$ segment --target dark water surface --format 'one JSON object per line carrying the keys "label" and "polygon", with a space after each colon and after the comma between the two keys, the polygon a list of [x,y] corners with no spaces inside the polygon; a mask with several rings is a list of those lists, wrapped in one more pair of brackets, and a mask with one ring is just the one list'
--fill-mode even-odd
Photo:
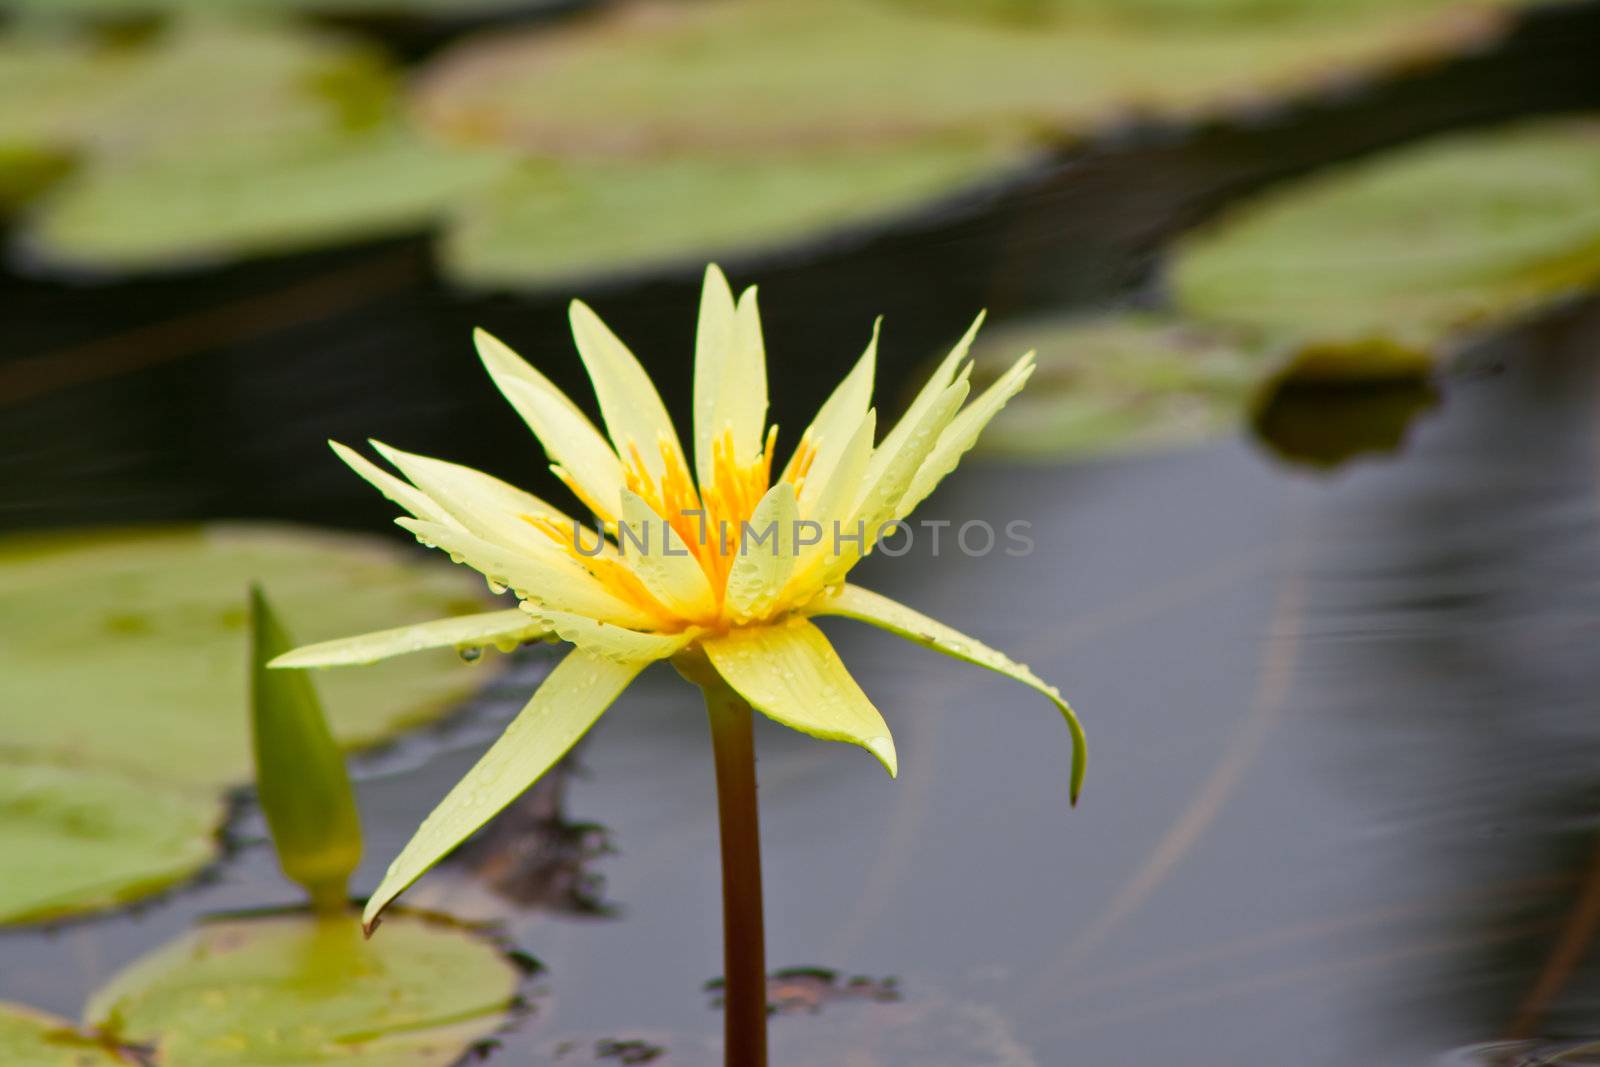
{"label": "dark water surface", "polygon": [[[934,499],[928,517],[1030,522],[1036,547],[1028,558],[926,551],[868,561],[865,583],[998,644],[1060,684],[1086,718],[1093,753],[1082,805],[1066,806],[1069,737],[1050,706],[1023,688],[850,622],[830,626],[843,655],[897,732],[902,777],[890,782],[866,753],[770,727],[758,729],[772,965],[813,965],[897,982],[898,1001],[855,996],[774,1021],[775,1064],[946,1065],[1532,1064],[1600,1032],[1600,985],[1589,949],[1600,924],[1600,388],[1600,311],[1591,306],[1486,348],[1396,459],[1368,460],[1328,477],[1290,471],[1247,442],[1055,468],[971,464]],[[524,913],[510,920],[511,937],[543,962],[531,1006],[492,1063],[590,1063],[601,1039],[633,1039],[668,1050],[655,1064],[712,1064],[719,1017],[701,986],[720,971],[716,828],[708,736],[695,693],[665,668],[648,673],[594,731],[564,800],[568,818],[604,825],[616,851],[591,863],[614,918]],[[0,996],[75,1016],[86,994],[119,967],[207,912],[290,901],[266,847],[248,844],[210,881],[128,916],[0,937]],[[362,891],[545,669],[538,652],[492,689],[463,724],[364,762],[360,793],[370,839]],[[482,913],[482,884],[440,871],[413,890],[414,903]]]}

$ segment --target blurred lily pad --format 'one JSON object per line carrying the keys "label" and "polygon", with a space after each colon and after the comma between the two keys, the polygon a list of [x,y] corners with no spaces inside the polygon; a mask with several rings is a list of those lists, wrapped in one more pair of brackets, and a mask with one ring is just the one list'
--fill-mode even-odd
{"label": "blurred lily pad", "polygon": [[960,140],[915,143],[878,150],[826,150],[782,162],[709,157],[638,160],[530,161],[487,194],[461,207],[442,242],[442,262],[455,279],[477,286],[532,284],[577,274],[732,256],[867,220],[872,216],[933,198],[981,178],[1015,153],[994,141]]}
{"label": "blurred lily pad", "polygon": [[[273,590],[275,605],[297,636],[309,641],[481,609],[482,584],[456,569],[421,559],[372,539],[278,527],[219,525],[90,536],[0,538],[0,618],[7,620],[0,648],[0,733],[9,749],[72,767],[99,768],[170,785],[223,787],[250,780],[251,769],[248,706],[247,584],[256,579]],[[336,738],[346,747],[372,744],[442,712],[484,677],[462,666],[451,652],[411,656],[368,670],[330,672],[319,681]]]}
{"label": "blurred lily pad", "polygon": [[396,128],[359,135],[328,135],[282,145],[273,155],[154,160],[142,165],[91,167],[63,183],[44,200],[21,241],[25,252],[36,264],[87,271],[159,270],[285,252],[402,232],[427,230],[453,200],[479,188],[503,170],[503,161],[482,153],[443,150]]}
{"label": "blurred lily pad", "polygon": [[8,9],[19,13],[77,17],[122,18],[159,14],[200,12],[239,15],[302,13],[334,15],[357,14],[419,14],[448,18],[475,18],[503,13],[512,14],[562,6],[567,0],[2,0],[0,11]]}
{"label": "blurred lily pad", "polygon": [[449,1067],[504,1024],[515,1003],[523,972],[495,946],[462,928],[402,914],[387,920],[378,936],[365,941],[353,916],[282,915],[211,922],[134,963],[92,997],[85,1021],[123,1042],[151,1047],[157,1062],[175,1067],[308,1067],[328,1063],[347,1067]]}
{"label": "blurred lily pad", "polygon": [[1487,2],[1474,5],[1455,0],[885,0],[915,8],[1026,24],[1081,19],[1108,19],[1139,24],[1173,24],[1310,21],[1319,22],[1377,14],[1423,14],[1445,10],[1459,12],[1507,5]]}
{"label": "blurred lily pad", "polygon": [[221,797],[203,788],[170,786],[148,779],[136,779],[98,769],[76,768],[0,756],[0,857],[0,915],[0,924],[46,920],[117,905],[160,890],[193,875],[212,860],[226,807]]}
{"label": "blurred lily pad", "polygon": [[1216,226],[1183,243],[1174,259],[1173,284],[1180,307],[1195,316],[1244,327],[1261,338],[1318,352],[1324,369],[1344,359],[1366,366],[1376,352],[1405,362],[1404,353],[1436,355],[1468,336],[1600,283],[1600,122],[1569,118],[1433,141],[1329,172],[1245,204]]}
{"label": "blurred lily pad", "polygon": [[538,33],[489,34],[459,46],[432,63],[415,93],[417,110],[429,126],[470,142],[488,141],[543,155],[637,157],[695,150],[794,157],[814,148],[850,144],[878,146],[928,135],[1060,132],[1102,122],[1118,109],[1203,110],[1239,96],[1253,96],[1331,70],[1465,34],[1456,19],[1441,24],[1404,6],[1374,5],[1368,15],[1325,18],[1305,26],[1242,21],[1221,32],[1116,24],[1098,19],[1026,28],[937,16],[883,0],[747,0],[737,3],[674,3],[667,0],[635,0],[590,19]]}
{"label": "blurred lily pad", "polygon": [[1271,358],[1230,331],[1152,313],[1129,312],[1090,317],[1063,317],[1004,324],[982,335],[974,347],[975,379],[993,379],[1027,350],[1037,351],[1038,368],[1026,389],[1012,400],[985,432],[981,444],[991,452],[1025,456],[1059,457],[1178,444],[1236,431],[1243,422],[1253,392],[1271,368]]}
{"label": "blurred lily pad", "polygon": [[17,1067],[127,1067],[134,1062],[101,1043],[76,1033],[69,1022],[13,1004],[0,1003],[0,1062]]}

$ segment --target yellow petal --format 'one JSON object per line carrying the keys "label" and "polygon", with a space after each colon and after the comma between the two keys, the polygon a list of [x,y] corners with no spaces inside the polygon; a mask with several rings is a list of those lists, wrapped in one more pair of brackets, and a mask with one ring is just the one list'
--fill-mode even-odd
{"label": "yellow petal", "polygon": [[834,531],[843,533],[855,513],[872,455],[876,416],[875,410],[868,410],[851,434],[825,486],[808,508],[804,503],[805,495],[801,497],[801,519],[814,525],[806,531],[806,537],[819,536],[816,542],[801,548],[785,599],[799,599],[822,585],[823,567],[832,558]]}
{"label": "yellow petal", "polygon": [[576,648],[559,663],[505,732],[430,814],[393,863],[363,912],[363,923],[370,933],[382,911],[405,889],[525,791],[569,750],[645,666],[646,660],[624,663]]}
{"label": "yellow petal", "polygon": [[618,545],[622,562],[639,578],[651,595],[682,618],[708,619],[716,613],[715,594],[701,565],[675,530],[638,495],[625,489],[622,494],[622,527],[618,531]]}
{"label": "yellow petal", "polygon": [[304,646],[274,658],[269,665],[274,668],[316,668],[368,664],[399,655],[435,648],[479,648],[492,645],[508,651],[523,642],[538,639],[554,631],[520,610],[508,610],[441,619]]}
{"label": "yellow petal", "polygon": [[968,406],[957,414],[942,432],[936,444],[915,474],[895,510],[895,518],[905,517],[934,490],[943,478],[955,469],[966,452],[972,448],[982,431],[1011,398],[1022,389],[1034,370],[1033,353],[1029,351],[1024,356]]}
{"label": "yellow petal", "polygon": [[522,610],[527,618],[563,639],[589,652],[623,662],[629,662],[640,659],[653,660],[667,658],[686,646],[702,632],[697,628],[690,628],[675,634],[644,633],[575,614],[524,603]]}
{"label": "yellow petal", "polygon": [[622,464],[616,454],[578,407],[544,376],[499,340],[480,328],[473,336],[483,363],[499,389],[539,439],[549,457],[564,468],[581,491],[585,503],[606,523],[614,520],[619,508],[619,493],[625,482]]}
{"label": "yellow petal", "polygon": [[387,498],[407,511],[415,518],[448,526],[460,526],[443,508],[424,493],[378,467],[348,447],[335,441],[329,441],[330,445],[338,457],[362,478],[374,486]]}
{"label": "yellow petal", "polygon": [[735,305],[731,290],[722,271],[714,264],[707,267],[704,279],[697,326],[694,377],[694,418],[696,474],[700,485],[711,485],[714,478],[713,447],[726,422],[726,416],[722,413],[724,376],[733,349]]}
{"label": "yellow petal", "polygon": [[461,531],[418,520],[400,519],[397,523],[413,533],[422,543],[442,550],[481,573],[493,583],[513,590],[519,598],[560,610],[569,611],[630,628],[649,630],[659,621],[641,608],[614,595],[598,579],[569,559],[536,557],[521,554]]}
{"label": "yellow petal", "polygon": [[920,412],[917,420],[895,444],[875,451],[866,475],[867,487],[839,542],[839,549],[824,569],[823,584],[830,585],[840,580],[871,549],[883,525],[896,517],[895,507],[904,495],[913,478],[966,398],[969,387],[964,374]]}
{"label": "yellow petal", "polygon": [[[803,516],[808,512],[810,503],[828,481],[870,405],[874,382],[876,355],[882,318],[874,322],[871,339],[865,351],[849,374],[842,380],[822,406],[803,436],[817,450],[799,500]],[[783,480],[790,480],[798,451],[784,471]]]}
{"label": "yellow petal", "polygon": [[574,522],[558,509],[535,496],[472,468],[402,451],[375,440],[371,444],[431,499],[443,507],[465,530],[484,540],[539,554],[561,552],[548,536],[537,530],[524,517],[548,517],[567,527]]}
{"label": "yellow petal", "polygon": [[845,585],[835,593],[813,603],[807,610],[809,614],[840,615],[873,624],[931,649],[1002,674],[1026,685],[1050,699],[1063,715],[1072,737],[1073,753],[1069,792],[1071,802],[1075,804],[1081,788],[1086,762],[1086,745],[1083,730],[1073,710],[1055,687],[1038,678],[1028,667],[958,631],[891,599],[857,586]]}
{"label": "yellow petal", "polygon": [[751,705],[774,720],[815,737],[859,744],[873,753],[892,776],[897,774],[897,758],[888,727],[875,707],[857,685],[821,631],[804,618],[792,616],[778,624],[735,629],[724,636],[704,639],[702,646],[717,672]]}
{"label": "yellow petal", "polygon": [[967,369],[963,365],[971,345],[985,318],[985,313],[980,313],[963,336],[941,362],[897,424],[886,436],[879,449],[886,452],[896,452],[905,439],[917,426],[928,408],[939,401],[945,390]]}
{"label": "yellow petal", "polygon": [[668,414],[655,388],[637,359],[588,306],[580,301],[573,301],[568,311],[574,338],[593,385],[609,435],[618,455],[628,459],[633,447],[637,448],[647,470],[658,481],[664,476],[665,464],[660,453],[660,443],[665,440],[670,450],[681,456],[682,450]]}
{"label": "yellow petal", "polygon": [[750,530],[741,536],[739,553],[731,566],[725,596],[737,620],[742,621],[763,616],[775,606],[795,566],[797,553],[795,538],[798,511],[793,485],[781,482],[769,489],[756,506],[749,521]]}

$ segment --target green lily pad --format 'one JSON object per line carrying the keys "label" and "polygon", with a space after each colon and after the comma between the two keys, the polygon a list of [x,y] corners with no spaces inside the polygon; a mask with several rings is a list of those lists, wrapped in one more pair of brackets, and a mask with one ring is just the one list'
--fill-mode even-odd
{"label": "green lily pad", "polygon": [[[176,786],[225,787],[250,780],[252,766],[248,706],[248,584],[256,579],[269,588],[286,625],[307,642],[481,609],[484,589],[474,576],[372,539],[271,526],[217,525],[97,536],[16,537],[0,539],[0,616],[9,621],[0,647],[0,733],[9,749],[73,767],[98,768]],[[329,672],[318,680],[335,736],[346,748],[371,744],[442,713],[484,677],[448,652],[405,657],[379,667]]]}
{"label": "green lily pad", "polygon": [[490,192],[460,208],[442,242],[441,262],[454,279],[476,286],[535,284],[582,273],[733,256],[783,241],[803,238],[923,201],[980,178],[1017,153],[996,141],[922,142],[875,151],[825,151],[783,162],[696,157],[632,161],[527,162]]}
{"label": "green lily pad", "polygon": [[1185,443],[1236,431],[1242,425],[1254,391],[1273,366],[1270,356],[1227,331],[1155,314],[1133,312],[1090,317],[1026,320],[985,331],[974,348],[975,381],[992,380],[1025,351],[1036,350],[1038,367],[1027,388],[1010,401],[980,439],[983,448],[993,453],[1043,457],[1077,456],[1116,449],[1142,449]]}
{"label": "green lily pad", "polygon": [[199,12],[255,15],[265,13],[362,14],[410,14],[449,18],[474,18],[557,6],[562,0],[6,0],[4,6],[19,12],[36,15],[105,18],[112,19],[158,14]]}
{"label": "green lily pad", "polygon": [[447,1067],[503,1025],[516,1002],[522,971],[494,946],[461,928],[406,915],[391,917],[373,939],[365,941],[354,915],[316,919],[298,914],[211,922],[131,965],[91,999],[85,1021],[124,1042],[153,1048],[156,1062],[173,1067],[307,1067],[330,1063],[346,1067]]}
{"label": "green lily pad", "polygon": [[101,1043],[76,1033],[69,1022],[14,1004],[0,1003],[0,1061],[13,1067],[127,1067],[134,1062]]}
{"label": "green lily pad", "polygon": [[429,228],[453,200],[482,187],[503,169],[503,161],[483,153],[446,151],[395,128],[357,136],[333,134],[282,145],[272,156],[156,159],[146,165],[92,167],[61,184],[42,202],[22,240],[34,261],[47,266],[119,271],[155,270],[279,253]]}
{"label": "green lily pad", "polygon": [[1322,19],[1311,25],[1241,22],[1214,33],[1182,27],[1120,25],[1100,19],[1026,28],[925,14],[884,0],[768,0],[696,4],[638,0],[564,27],[519,35],[487,34],[446,54],[425,71],[414,97],[425,124],[466,141],[513,145],[533,154],[638,158],[701,151],[795,157],[832,144],[881,145],[933,135],[985,136],[1079,129],[1103,122],[1118,109],[1137,108],[1184,113],[1291,84],[1334,69],[1482,32],[1384,4],[1369,15]]}
{"label": "green lily pad", "polygon": [[1247,328],[1263,339],[1320,350],[1325,365],[1343,350],[1362,360],[1377,348],[1439,354],[1473,333],[1519,317],[1562,297],[1600,285],[1600,122],[1566,119],[1432,141],[1314,177],[1243,205],[1218,225],[1181,244],[1171,271],[1178,304],[1194,316]]}
{"label": "green lily pad", "polygon": [[0,858],[0,924],[41,921],[113,906],[162,890],[197,873],[213,859],[227,807],[220,796],[204,788],[168,786],[160,782],[123,776],[98,768],[78,768],[0,757]]}
{"label": "green lily pad", "polygon": [[1460,0],[885,0],[918,9],[1025,24],[1086,19],[1103,19],[1147,25],[1253,22],[1327,22],[1378,14],[1430,13],[1444,10],[1489,9],[1496,3],[1463,4]]}

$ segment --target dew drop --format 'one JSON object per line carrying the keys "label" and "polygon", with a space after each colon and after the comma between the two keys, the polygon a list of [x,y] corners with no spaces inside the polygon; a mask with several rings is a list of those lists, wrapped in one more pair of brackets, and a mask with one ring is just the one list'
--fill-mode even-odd
{"label": "dew drop", "polygon": [[457,649],[460,658],[465,662],[475,662],[481,658],[483,651],[482,647],[472,646],[463,646]]}

